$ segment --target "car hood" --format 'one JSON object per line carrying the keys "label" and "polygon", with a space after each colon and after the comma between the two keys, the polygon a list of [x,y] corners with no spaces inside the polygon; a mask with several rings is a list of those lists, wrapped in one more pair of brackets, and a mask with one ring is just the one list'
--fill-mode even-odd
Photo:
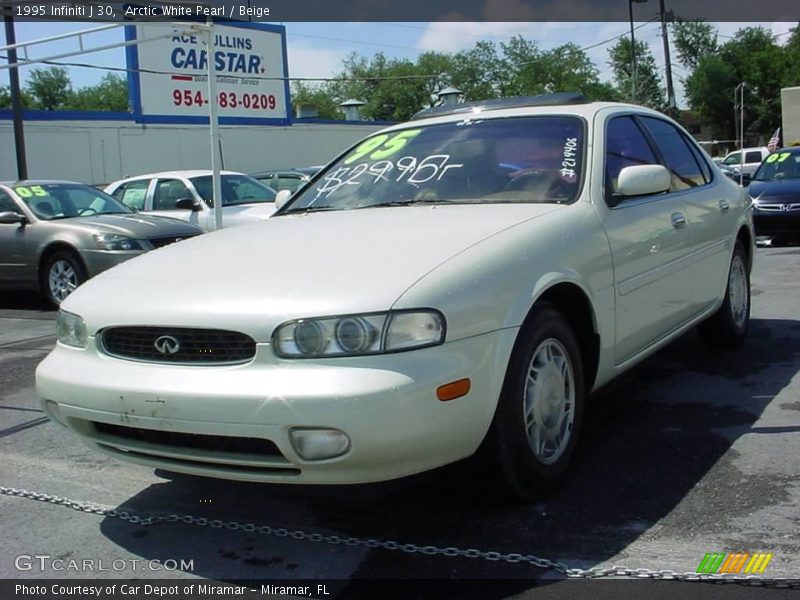
{"label": "car hood", "polygon": [[386,310],[419,279],[461,251],[512,226],[567,207],[556,205],[532,204],[524,205],[477,205],[400,207],[309,213],[274,217],[262,223],[226,229],[201,236],[133,259],[87,282],[66,299],[62,307],[86,318],[90,332],[111,324],[151,324],[221,328],[242,331],[261,341],[267,341],[275,326],[289,319]]}
{"label": "car hood", "polygon": [[748,192],[752,199],[757,202],[761,201],[792,202],[800,202],[800,178],[766,181],[753,181],[748,188]]}
{"label": "car hood", "polygon": [[176,219],[147,215],[140,213],[130,214],[112,214],[76,217],[51,221],[49,223],[63,227],[89,232],[112,233],[139,239],[146,239],[170,236],[195,235],[202,232],[199,228],[184,221]]}

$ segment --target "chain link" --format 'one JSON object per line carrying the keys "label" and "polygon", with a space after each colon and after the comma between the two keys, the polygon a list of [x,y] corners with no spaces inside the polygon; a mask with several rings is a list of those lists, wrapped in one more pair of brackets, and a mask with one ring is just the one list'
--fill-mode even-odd
{"label": "chain link", "polygon": [[166,523],[181,523],[242,531],[311,542],[359,547],[433,556],[458,557],[516,564],[525,563],[534,567],[553,570],[569,578],[597,579],[604,578],[635,578],[682,581],[710,581],[720,583],[732,583],[773,588],[800,589],[800,579],[769,579],[754,575],[738,576],[687,572],[681,573],[669,570],[632,569],[624,566],[596,567],[588,569],[570,568],[564,563],[531,555],[485,551],[473,548],[463,549],[451,546],[445,547],[430,545],[421,546],[416,544],[370,538],[360,538],[326,534],[232,521],[225,521],[183,514],[140,515],[132,511],[116,509],[92,503],[75,501],[64,497],[0,486],[0,495],[30,499],[62,506],[78,511],[117,519],[144,526]]}

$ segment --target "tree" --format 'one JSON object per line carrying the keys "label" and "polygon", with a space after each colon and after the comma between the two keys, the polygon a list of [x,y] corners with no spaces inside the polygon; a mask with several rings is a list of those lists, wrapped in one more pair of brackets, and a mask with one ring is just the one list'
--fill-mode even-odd
{"label": "tree", "polygon": [[783,85],[786,87],[800,86],[800,24],[793,29],[789,39],[784,49],[785,59],[785,72]]}
{"label": "tree", "polygon": [[685,88],[687,100],[692,109],[710,128],[713,136],[718,139],[736,139],[733,99],[735,87],[739,83],[737,75],[733,66],[729,64],[720,56],[713,55],[703,58],[690,76],[685,80]]}
{"label": "tree", "polygon": [[53,66],[46,68],[36,68],[32,70],[26,89],[32,100],[32,108],[43,110],[52,110],[63,109],[71,93],[71,83],[66,68]]}
{"label": "tree", "polygon": [[791,38],[785,48],[777,44],[770,31],[759,27],[751,27],[738,30],[733,38],[719,47],[716,54],[699,55],[694,69],[686,81],[687,98],[692,109],[708,123],[715,135],[731,139],[736,135],[740,113],[734,102],[735,89],[740,83],[745,83],[744,112],[744,131],[753,137],[770,135],[781,123],[780,90],[790,82],[798,79],[798,63],[791,60],[795,41]]}
{"label": "tree", "polygon": [[704,57],[712,55],[718,51],[717,30],[711,25],[702,21],[693,21],[679,20],[671,24],[671,28],[678,61],[686,68],[693,71]]}
{"label": "tree", "polygon": [[310,105],[315,107],[318,118],[331,119],[342,119],[343,115],[337,103],[323,84],[308,84],[298,81],[294,81],[291,86],[292,108],[294,114],[297,114],[298,107],[305,105]]}
{"label": "tree", "polygon": [[617,90],[620,96],[639,104],[658,110],[663,110],[666,106],[665,97],[657,73],[655,60],[648,45],[641,41],[636,41],[636,74],[635,97],[634,92],[631,58],[631,41],[626,37],[621,37],[609,50],[609,65],[612,69]]}
{"label": "tree", "polygon": [[80,89],[70,94],[65,102],[65,106],[68,110],[87,111],[111,111],[124,112],[128,110],[128,92],[126,79],[118,75],[107,73],[98,84]]}

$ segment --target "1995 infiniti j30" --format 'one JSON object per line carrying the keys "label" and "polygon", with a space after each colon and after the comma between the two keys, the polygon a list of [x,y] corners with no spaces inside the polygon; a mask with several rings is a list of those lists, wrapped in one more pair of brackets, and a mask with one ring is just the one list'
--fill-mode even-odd
{"label": "1995 infiniti j30", "polygon": [[277,213],[264,223],[215,232],[138,258],[92,280],[66,299],[58,316],[58,345],[37,369],[37,387],[46,413],[96,448],[120,458],[173,471],[241,480],[306,483],[356,483],[399,478],[468,457],[483,446],[512,490],[525,497],[562,475],[576,446],[586,395],[695,325],[713,348],[740,345],[748,330],[754,233],[750,203],[742,189],[718,171],[686,132],[662,114],[632,105],[584,102],[579,96],[560,94],[439,107],[369,137],[334,160],[289,200],[282,192]]}

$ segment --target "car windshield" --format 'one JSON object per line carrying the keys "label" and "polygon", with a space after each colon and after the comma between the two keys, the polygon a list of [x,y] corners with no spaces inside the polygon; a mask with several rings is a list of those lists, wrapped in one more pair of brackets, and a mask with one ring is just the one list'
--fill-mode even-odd
{"label": "car windshield", "polygon": [[[245,175],[238,175],[224,174],[220,176],[222,192],[223,206],[229,206],[254,203],[271,202],[275,200],[276,192],[267,186],[253,178]],[[213,207],[212,176],[208,175],[190,178],[192,183],[197,191],[209,207]]]}
{"label": "car windshield", "polygon": [[766,181],[790,179],[796,179],[800,178],[800,150],[787,151],[782,150],[771,154],[766,157],[752,179]]}
{"label": "car windshield", "polygon": [[12,187],[15,192],[27,205],[37,218],[44,220],[52,220],[103,214],[129,214],[133,211],[106,193],[90,186],[72,183],[47,183],[35,184],[31,183]]}
{"label": "car windshield", "polygon": [[366,139],[330,166],[287,205],[281,214],[318,210],[340,210],[420,204],[476,203],[571,203],[576,199],[582,179],[584,156],[583,143],[584,127],[581,119],[569,116],[553,116],[489,119],[471,115],[458,122],[414,127],[376,135]]}

